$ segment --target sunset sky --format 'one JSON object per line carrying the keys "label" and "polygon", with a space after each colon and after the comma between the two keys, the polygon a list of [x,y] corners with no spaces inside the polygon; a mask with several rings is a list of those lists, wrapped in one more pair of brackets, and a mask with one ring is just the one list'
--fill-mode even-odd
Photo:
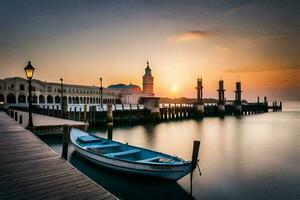
{"label": "sunset sky", "polygon": [[182,97],[180,96],[196,97],[195,88],[197,77],[203,77],[205,97],[217,97],[216,91],[219,78],[224,79],[227,99],[233,99],[235,81],[242,80],[243,98],[254,100],[258,95],[280,100],[300,100],[300,1],[281,1],[271,0],[267,1],[207,0],[190,1],[186,0],[161,1],[123,0],[116,1],[86,0],[29,0],[23,1],[7,0],[0,0],[0,78],[16,76],[24,77],[24,67],[29,59],[36,68],[35,79],[59,82],[62,76],[67,83],[94,85],[98,85],[99,76],[103,77],[104,85],[123,82],[142,85],[142,76],[148,59],[155,78],[155,92],[157,96]]}

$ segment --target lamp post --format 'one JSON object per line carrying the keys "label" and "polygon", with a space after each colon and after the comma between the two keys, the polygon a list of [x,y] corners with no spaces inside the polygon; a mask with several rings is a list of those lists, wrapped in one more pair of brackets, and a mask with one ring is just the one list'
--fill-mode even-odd
{"label": "lamp post", "polygon": [[60,78],[61,84],[61,118],[64,118],[63,105],[64,107],[63,98],[63,80],[64,79]]}
{"label": "lamp post", "polygon": [[102,78],[100,78],[100,102],[101,110],[103,107],[103,91],[102,82]]}
{"label": "lamp post", "polygon": [[31,61],[28,61],[28,65],[24,68],[26,76],[28,80],[29,86],[29,115],[28,124],[26,128],[30,130],[32,130],[33,126],[32,113],[32,87],[31,83],[35,68],[31,65]]}

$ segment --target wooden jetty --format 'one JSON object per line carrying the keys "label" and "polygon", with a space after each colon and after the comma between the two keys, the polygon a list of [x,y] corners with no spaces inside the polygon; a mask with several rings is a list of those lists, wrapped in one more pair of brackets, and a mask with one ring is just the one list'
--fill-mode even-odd
{"label": "wooden jetty", "polygon": [[[203,112],[201,116],[199,116],[196,103],[163,103],[159,105],[159,121],[165,121],[187,119],[198,119],[203,117],[220,116],[218,108],[218,103],[203,103]],[[97,111],[94,106],[84,105],[88,107],[87,111],[82,111],[82,109],[74,109],[71,111],[66,113],[67,120],[56,117],[47,118],[48,111],[42,108],[35,108],[34,113],[40,113],[37,118],[38,121],[56,121],[61,124],[59,133],[62,133],[61,125],[66,124],[76,125],[83,127],[84,130],[88,122],[89,126],[101,125],[106,124],[106,111]],[[239,115],[249,115],[269,112],[269,110],[276,112],[282,111],[282,103],[273,102],[273,104],[269,106],[268,102],[263,102],[245,103],[241,104],[240,114],[236,112],[236,105],[232,102],[224,102],[224,112],[222,116]],[[144,109],[131,109],[131,105],[127,108],[121,107],[113,110],[114,119],[114,123],[119,124],[134,124],[151,120],[150,114],[150,110]],[[54,132],[53,127],[48,131],[37,121],[35,130],[38,134],[41,133]],[[18,110],[27,109],[14,106],[12,108],[15,112],[19,112]],[[79,124],[84,122],[87,122],[86,124]],[[51,120],[42,120],[46,118]],[[115,104],[113,107],[117,107]],[[50,125],[46,125],[46,127]]]}
{"label": "wooden jetty", "polygon": [[[278,112],[282,111],[282,101],[278,105],[276,101],[270,106],[266,96],[264,97],[263,102],[260,102],[260,97],[257,98],[257,102],[249,102],[242,99],[242,86],[240,81],[236,82],[235,98],[231,100],[226,100],[225,95],[224,79],[219,81],[219,86],[217,90],[218,99],[210,98],[203,99],[203,89],[202,78],[198,78],[196,87],[197,93],[197,99],[183,97],[179,99],[172,99],[166,98],[162,102],[160,97],[141,97],[137,104],[99,104],[99,102],[88,103],[80,101],[71,101],[66,101],[62,107],[59,103],[35,103],[33,106],[33,112],[44,115],[57,117],[77,121],[87,122],[91,126],[101,125],[106,124],[106,114],[108,105],[112,105],[114,119],[114,123],[119,124],[133,124],[141,122],[154,122],[187,119],[201,119],[207,116],[215,116],[222,117],[233,115],[239,116],[256,114],[268,112],[271,110],[274,112]],[[4,109],[12,109],[25,111],[29,108],[25,105],[7,104]]]}
{"label": "wooden jetty", "polygon": [[7,116],[4,112],[0,112],[0,133],[1,137],[0,144],[0,199],[75,199],[92,199],[109,200],[116,199],[116,197],[94,182],[66,161],[62,159],[49,147],[32,133],[25,129],[12,119]]}
{"label": "wooden jetty", "polygon": [[[89,124],[81,121],[78,121],[63,119],[56,117],[49,116],[35,113],[33,113],[32,118],[33,116],[34,127],[32,131],[37,134],[39,135],[52,134],[61,134],[63,131],[63,125],[66,125],[78,128],[84,130],[86,130]],[[28,112],[13,109],[9,109],[5,112],[9,115],[16,121],[18,121],[21,126],[25,128],[27,126],[28,120]]]}

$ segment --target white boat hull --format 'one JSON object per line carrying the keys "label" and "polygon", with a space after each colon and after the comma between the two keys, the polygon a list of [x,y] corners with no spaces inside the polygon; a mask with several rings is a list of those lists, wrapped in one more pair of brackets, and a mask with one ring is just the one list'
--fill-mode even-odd
{"label": "white boat hull", "polygon": [[76,151],[85,158],[94,163],[107,168],[123,172],[149,176],[172,181],[176,181],[186,175],[191,171],[191,164],[188,162],[184,164],[180,165],[165,165],[147,164],[143,163],[131,162],[104,156],[96,154],[85,149],[78,145],[76,141],[71,136],[71,141]]}

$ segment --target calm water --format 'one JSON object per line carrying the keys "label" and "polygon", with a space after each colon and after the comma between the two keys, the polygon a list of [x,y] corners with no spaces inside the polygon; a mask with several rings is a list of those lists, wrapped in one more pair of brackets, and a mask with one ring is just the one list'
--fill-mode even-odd
{"label": "calm water", "polygon": [[[284,112],[262,114],[242,117],[210,118],[205,118],[201,121],[190,120],[162,123],[154,125],[115,128],[113,138],[115,140],[175,155],[190,160],[193,140],[201,140],[200,157],[200,164],[203,175],[199,176],[198,171],[194,171],[192,195],[196,199],[300,199],[300,103],[286,103]],[[175,183],[163,182],[115,172],[97,166],[87,161],[74,152],[70,145],[69,152],[69,162],[88,176],[121,199],[188,199],[190,191],[190,176],[188,175]],[[61,150],[61,139],[56,137],[48,137],[42,139],[60,154]],[[101,136],[106,136],[105,128],[91,131]]]}

